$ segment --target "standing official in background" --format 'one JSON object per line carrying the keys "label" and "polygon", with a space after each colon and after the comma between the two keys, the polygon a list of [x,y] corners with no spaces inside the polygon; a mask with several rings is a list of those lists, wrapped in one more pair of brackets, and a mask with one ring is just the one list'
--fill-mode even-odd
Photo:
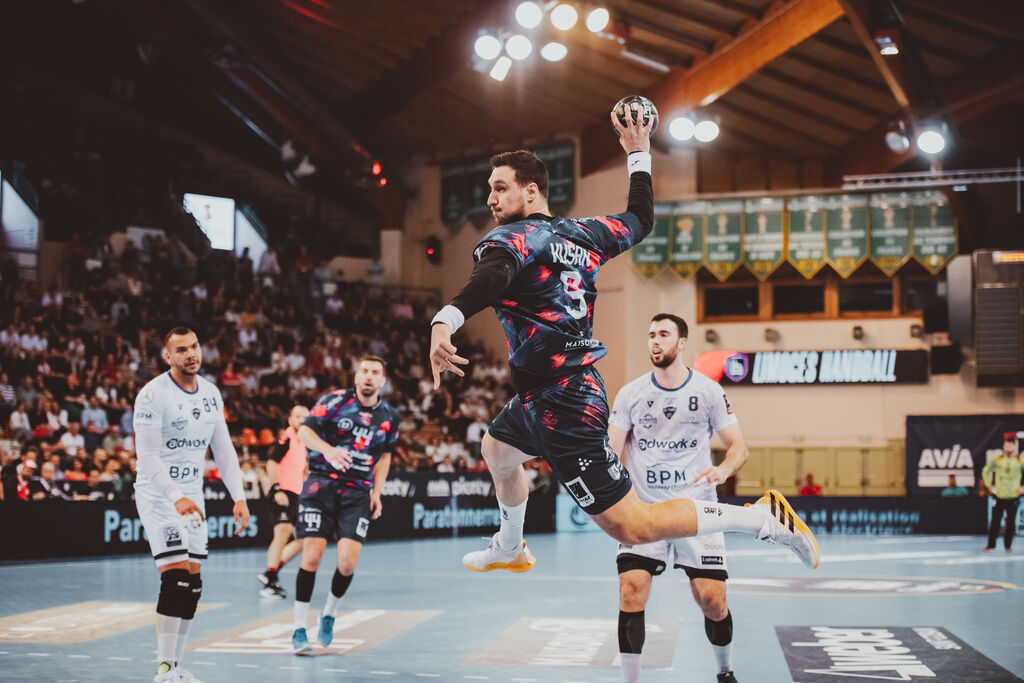
{"label": "standing official in background", "polygon": [[1007,514],[1004,538],[1004,547],[1006,552],[1011,552],[1012,541],[1016,532],[1016,522],[1019,497],[1024,494],[1022,483],[1022,465],[1019,457],[1017,435],[1013,432],[1004,433],[1003,452],[982,469],[982,479],[990,492],[996,499],[992,513],[987,544],[983,551],[988,552],[994,551],[1003,513]]}

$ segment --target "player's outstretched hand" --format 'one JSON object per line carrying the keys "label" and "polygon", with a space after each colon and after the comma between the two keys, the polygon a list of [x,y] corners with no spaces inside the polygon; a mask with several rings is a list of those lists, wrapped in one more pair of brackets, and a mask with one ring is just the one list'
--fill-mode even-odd
{"label": "player's outstretched hand", "polygon": [[371,516],[372,521],[378,519],[382,513],[382,502],[380,493],[371,490],[370,498]]}
{"label": "player's outstretched hand", "polygon": [[349,451],[344,448],[336,446],[332,446],[323,451],[323,455],[330,465],[342,472],[346,471],[350,466],[352,461],[352,457]]}
{"label": "player's outstretched hand", "polygon": [[613,110],[610,114],[612,125],[620,134],[619,141],[626,154],[638,151],[650,152],[650,120],[645,124],[641,115],[637,117],[638,121],[634,122],[632,116],[625,116],[626,124],[621,124]]}
{"label": "player's outstretched hand", "polygon": [[234,502],[233,512],[235,523],[235,536],[240,536],[247,527],[250,519],[250,514],[245,498]]}
{"label": "player's outstretched hand", "polygon": [[461,377],[466,375],[457,365],[468,365],[468,359],[456,355],[457,348],[451,344],[449,325],[443,323],[433,324],[431,331],[431,343],[429,357],[433,375],[435,390],[440,388],[440,376],[443,371],[448,370]]}
{"label": "player's outstretched hand", "polygon": [[722,484],[727,480],[729,475],[722,467],[712,466],[701,473],[694,479],[694,483],[698,483],[703,479],[707,478],[707,481],[715,485]]}
{"label": "player's outstretched hand", "polygon": [[202,520],[206,519],[200,507],[190,499],[186,497],[182,497],[174,503],[176,509],[179,514],[184,517],[195,514]]}

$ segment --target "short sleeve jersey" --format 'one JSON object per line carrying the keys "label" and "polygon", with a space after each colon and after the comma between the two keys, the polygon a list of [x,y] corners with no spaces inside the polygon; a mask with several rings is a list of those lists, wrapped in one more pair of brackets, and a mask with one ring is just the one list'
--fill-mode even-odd
{"label": "short sleeve jersey", "polygon": [[589,366],[605,355],[606,347],[592,337],[594,304],[597,296],[596,279],[601,265],[630,248],[645,236],[639,219],[630,212],[617,215],[577,219],[532,217],[491,230],[478,244],[473,259],[478,260],[490,249],[499,248],[511,254],[520,265],[520,271],[494,307],[506,335],[510,368],[540,376],[562,376],[579,367]]}
{"label": "short sleeve jersey", "polygon": [[349,468],[343,472],[320,452],[308,449],[308,462],[310,474],[326,475],[358,488],[371,489],[373,485],[373,467],[383,454],[393,452],[397,440],[399,416],[396,410],[383,400],[371,407],[365,407],[359,402],[355,389],[349,389],[327,393],[321,397],[305,419],[304,425],[310,428],[325,442],[348,450],[353,458]]}
{"label": "short sleeve jersey", "polygon": [[296,493],[301,493],[304,473],[307,461],[308,453],[306,447],[299,438],[296,430],[289,426],[286,430],[280,443],[282,445],[287,444],[287,448],[277,449],[272,457],[278,464],[278,475],[279,485],[282,489]]}
{"label": "short sleeve jersey", "polygon": [[722,387],[706,376],[692,369],[688,378],[679,388],[667,389],[657,384],[653,372],[642,376],[624,386],[616,396],[608,423],[628,433],[626,463],[639,497],[644,501],[653,503],[683,497],[701,500],[717,500],[715,486],[705,481],[693,485],[694,478],[712,465],[710,443],[712,434],[738,421]]}
{"label": "short sleeve jersey", "polygon": [[[197,377],[197,390],[193,393],[187,392],[173,380],[169,372],[165,372],[147,383],[141,390],[135,402],[133,419],[136,435],[151,430],[158,432],[160,447],[159,456],[171,479],[184,494],[196,494],[202,491],[205,458],[207,449],[212,443],[215,427],[225,420],[221,393],[215,385],[202,377]],[[141,471],[135,485],[141,489],[150,485],[149,478]]]}

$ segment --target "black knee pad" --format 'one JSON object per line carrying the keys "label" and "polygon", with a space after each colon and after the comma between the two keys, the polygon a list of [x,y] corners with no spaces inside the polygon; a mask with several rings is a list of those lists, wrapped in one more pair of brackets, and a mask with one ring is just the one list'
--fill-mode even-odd
{"label": "black knee pad", "polygon": [[733,627],[731,609],[724,619],[716,622],[705,616],[705,628],[707,636],[712,645],[719,646],[724,646],[731,643]]}
{"label": "black knee pad", "polygon": [[202,581],[199,574],[190,574],[191,594],[190,614],[185,618],[190,619],[194,617],[202,592]]}
{"label": "black knee pad", "polygon": [[185,618],[190,618],[194,613],[194,605],[192,595],[192,585],[189,573],[186,569],[173,569],[161,573],[161,586],[156,613],[166,616]]}
{"label": "black knee pad", "polygon": [[630,653],[637,654],[641,653],[645,638],[645,611],[633,612],[625,612],[620,610],[618,624],[619,653]]}

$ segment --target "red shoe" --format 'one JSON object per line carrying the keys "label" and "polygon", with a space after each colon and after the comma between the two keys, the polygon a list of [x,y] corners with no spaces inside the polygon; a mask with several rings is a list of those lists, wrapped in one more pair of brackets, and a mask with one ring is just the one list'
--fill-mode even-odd
{"label": "red shoe", "polygon": [[1010,553],[1012,552],[1011,548],[1006,548],[1005,551],[1006,553]]}
{"label": "red shoe", "polygon": [[983,550],[983,552],[989,553],[987,552],[992,552],[996,549],[993,547],[985,547]]}

